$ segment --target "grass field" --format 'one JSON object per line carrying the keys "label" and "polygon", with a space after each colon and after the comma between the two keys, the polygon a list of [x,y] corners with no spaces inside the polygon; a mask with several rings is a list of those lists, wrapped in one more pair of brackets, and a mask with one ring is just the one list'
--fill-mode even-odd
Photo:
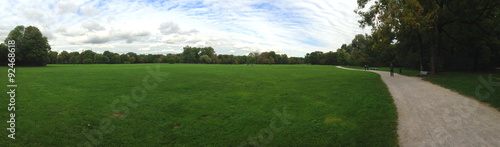
{"label": "grass field", "polygon": [[[344,70],[329,66],[291,65],[258,65],[254,66],[236,65],[166,64],[131,64],[127,65],[50,65],[46,67],[17,67],[16,78],[18,87],[16,97],[16,140],[8,138],[7,123],[3,123],[4,131],[0,131],[0,146],[71,146],[89,144],[103,146],[222,146],[255,145],[278,146],[397,146],[397,113],[390,94],[378,75],[374,73]],[[3,98],[1,102],[4,107],[1,117],[4,122],[9,119],[7,110],[8,98]],[[2,85],[7,85],[6,81],[2,80]],[[6,67],[1,67],[0,70],[6,71]]]}
{"label": "grass field", "polygon": [[[500,111],[500,71],[496,71],[482,72],[441,72],[435,75],[423,79],[446,88],[456,91],[461,94],[477,99],[490,105]],[[402,74],[408,76],[415,76],[419,74],[419,71],[413,70],[403,69]],[[375,67],[382,71],[389,71],[389,67]],[[364,67],[354,66],[349,66],[348,68],[360,69],[364,69]],[[395,72],[399,74],[399,68],[395,68]]]}
{"label": "grass field", "polygon": [[464,95],[474,98],[487,103],[492,106],[500,110],[500,72],[479,72],[471,73],[449,72],[444,72],[434,75],[424,79],[431,82],[453,90],[458,92]]}

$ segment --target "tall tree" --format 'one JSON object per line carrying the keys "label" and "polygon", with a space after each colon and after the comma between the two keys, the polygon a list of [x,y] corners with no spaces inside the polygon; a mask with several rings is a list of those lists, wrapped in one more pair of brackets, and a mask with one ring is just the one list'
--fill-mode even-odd
{"label": "tall tree", "polygon": [[182,53],[184,58],[184,62],[187,63],[197,63],[198,57],[199,59],[199,55],[200,49],[198,48],[194,48],[189,46],[185,46],[183,49],[183,53]]}
{"label": "tall tree", "polygon": [[90,60],[90,63],[93,63],[94,57],[96,54],[96,53],[91,50],[87,50],[83,51],[80,55],[82,57],[80,57],[82,61],[87,59]]}
{"label": "tall tree", "polygon": [[319,51],[316,51],[309,54],[306,54],[306,58],[305,56],[307,62],[314,65],[321,64],[322,64],[321,62],[322,60],[323,52]]}
{"label": "tall tree", "polygon": [[120,56],[119,54],[120,62],[121,60],[120,64],[123,63],[131,63],[129,58],[127,54],[121,54]]}
{"label": "tall tree", "polygon": [[[498,25],[499,21],[500,1],[495,0],[462,1],[440,0],[375,0],[374,4],[366,11],[363,9],[370,0],[358,0],[359,8],[355,11],[363,18],[359,21],[361,26],[373,26],[372,35],[374,38],[374,43],[373,48],[385,49],[386,48],[395,48],[390,46],[393,39],[397,39],[396,50],[399,56],[406,56],[410,58],[396,57],[396,59],[405,60],[414,60],[413,55],[415,47],[419,50],[414,53],[419,54],[419,65],[420,70],[430,69],[432,75],[443,69],[447,69],[464,68],[473,70],[490,68],[495,66],[494,62],[498,52],[498,39],[499,29]],[[400,61],[411,65],[411,62]]]}
{"label": "tall tree", "polygon": [[349,53],[347,53],[347,51],[343,49],[339,49],[338,51],[337,49],[337,62],[338,60],[339,64],[344,65],[350,65],[351,61],[351,57]]}
{"label": "tall tree", "polygon": [[48,42],[47,37],[43,36],[39,29],[33,26],[26,27],[22,26],[18,26],[11,31],[7,37],[4,42],[6,43],[10,40],[15,40],[16,44],[16,65],[33,66],[46,66],[48,59],[48,53],[51,48]]}
{"label": "tall tree", "polygon": [[70,54],[70,58],[69,63],[72,64],[81,64],[82,62],[80,57],[80,53],[75,51],[70,53],[68,54]]}

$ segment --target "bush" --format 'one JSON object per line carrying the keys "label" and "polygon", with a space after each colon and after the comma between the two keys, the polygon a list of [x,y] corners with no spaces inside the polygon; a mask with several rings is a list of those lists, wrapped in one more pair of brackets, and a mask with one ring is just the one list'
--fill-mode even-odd
{"label": "bush", "polygon": [[92,64],[92,59],[87,58],[83,60],[83,64]]}
{"label": "bush", "polygon": [[175,64],[175,60],[173,58],[169,58],[168,60],[167,58],[167,62],[171,64]]}

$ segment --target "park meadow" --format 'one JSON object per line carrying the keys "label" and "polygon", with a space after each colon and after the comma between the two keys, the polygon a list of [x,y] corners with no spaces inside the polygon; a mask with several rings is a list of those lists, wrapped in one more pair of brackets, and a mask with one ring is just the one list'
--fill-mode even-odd
{"label": "park meadow", "polygon": [[[377,74],[344,70],[329,66],[291,65],[214,65],[192,64],[136,64],[50,65],[46,67],[17,67],[18,91],[16,118],[20,127],[17,131],[18,138],[8,146],[33,146],[44,145],[53,146],[87,144],[102,146],[136,146],[140,145],[153,146],[237,146],[241,145],[282,146],[292,145],[303,146],[331,146],[335,145],[350,146],[397,146],[396,124],[397,114],[389,92]],[[2,136],[6,136],[7,131],[2,131]]]}

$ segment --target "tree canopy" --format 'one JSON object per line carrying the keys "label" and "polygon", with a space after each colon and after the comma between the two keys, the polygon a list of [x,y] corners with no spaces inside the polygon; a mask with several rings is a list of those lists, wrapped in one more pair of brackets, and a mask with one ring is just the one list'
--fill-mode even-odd
{"label": "tree canopy", "polygon": [[[21,25],[16,27],[9,33],[7,37],[4,41],[5,45],[10,40],[14,40],[16,43],[16,50],[15,52],[16,56],[15,58],[16,60],[15,64],[19,66],[44,66],[48,63],[53,63],[55,59],[49,58],[49,53],[51,49],[50,45],[49,45],[47,37],[43,36],[39,29],[33,26],[25,27]],[[0,51],[2,62],[5,63],[7,56],[2,54],[7,54],[7,49],[3,44],[0,48]],[[50,57],[53,57],[54,53],[50,53]]]}
{"label": "tree canopy", "polygon": [[372,26],[371,42],[371,50],[379,52],[378,56],[384,56],[381,52],[391,53],[394,58],[383,62],[395,62],[400,66],[415,68],[422,70],[429,70],[434,74],[439,71],[446,70],[470,70],[474,71],[484,69],[490,69],[496,66],[500,66],[500,55],[499,51],[500,45],[499,35],[500,35],[499,17],[500,9],[499,5],[500,1],[496,0],[461,1],[439,0],[374,0],[374,3],[368,10],[364,9],[370,0],[358,0],[358,9],[354,11],[359,14],[362,18],[359,22],[361,27]]}

